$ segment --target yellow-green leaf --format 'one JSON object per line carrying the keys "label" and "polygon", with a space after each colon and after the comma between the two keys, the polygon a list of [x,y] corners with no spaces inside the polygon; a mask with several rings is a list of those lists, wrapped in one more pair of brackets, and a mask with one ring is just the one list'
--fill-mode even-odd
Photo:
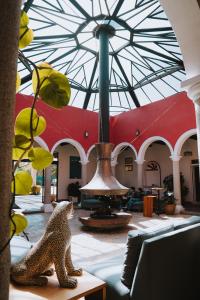
{"label": "yellow-green leaf", "polygon": [[27,27],[20,27],[19,34],[19,48],[22,49],[29,45],[32,41],[34,36],[33,31],[32,29],[31,29],[26,26]]}
{"label": "yellow-green leaf", "polygon": [[29,23],[29,18],[26,12],[25,11],[21,11],[20,23],[20,27],[24,27],[28,25]]}
{"label": "yellow-green leaf", "polygon": [[40,89],[39,94],[44,102],[51,106],[56,108],[60,108],[67,105],[69,102],[71,94],[71,90],[70,87],[69,82],[66,76],[59,72],[54,70],[44,82]]}
{"label": "yellow-green leaf", "polygon": [[14,160],[18,160],[22,155],[23,153],[23,159],[29,158],[28,157],[28,151],[26,151],[26,149],[28,150],[30,146],[31,141],[26,136],[22,135],[15,135],[13,144],[12,159]]}
{"label": "yellow-green leaf", "polygon": [[21,84],[21,79],[19,74],[17,71],[16,82],[16,93],[19,89]]}
{"label": "yellow-green leaf", "polygon": [[[14,230],[16,235],[17,235],[25,230],[25,229],[28,225],[28,221],[27,219],[22,213],[14,212],[11,217],[12,219],[12,221],[10,221],[10,237],[11,235],[12,237]],[[15,224],[15,226],[13,225]],[[13,223],[14,221],[14,224]]]}
{"label": "yellow-green leaf", "polygon": [[[18,195],[26,195],[30,193],[31,192],[32,182],[32,178],[29,172],[24,171],[20,171],[16,173],[14,177],[15,177],[15,194]],[[14,182],[12,182],[12,186],[11,189],[13,193],[14,191]]]}
{"label": "yellow-green leaf", "polygon": [[[44,81],[50,74],[53,70],[51,66],[51,65],[47,64],[49,63],[44,62],[40,64],[37,67],[37,69],[39,77],[39,81],[40,85],[43,85],[41,84],[45,82]],[[34,70],[32,76],[32,84],[34,93],[36,94],[38,82],[38,78],[36,70]]]}
{"label": "yellow-green leaf", "polygon": [[34,147],[29,151],[28,156],[29,159],[32,163],[32,167],[37,170],[42,170],[47,167],[52,163],[53,159],[53,155],[48,151],[42,148],[38,147]]}
{"label": "yellow-green leaf", "polygon": [[23,135],[15,135],[14,138],[14,147],[19,147],[25,149],[29,146],[31,141],[30,140],[30,139]]}
{"label": "yellow-green leaf", "polygon": [[[22,135],[28,137],[26,138],[30,138],[31,137],[30,130],[30,122],[31,112],[31,108],[26,108],[22,110],[21,110],[19,114],[17,115],[15,123],[15,134],[18,135]],[[46,126],[46,122],[43,116],[38,116],[37,112],[34,108],[33,113],[32,125],[33,129],[33,136],[37,136],[39,135],[45,130]]]}

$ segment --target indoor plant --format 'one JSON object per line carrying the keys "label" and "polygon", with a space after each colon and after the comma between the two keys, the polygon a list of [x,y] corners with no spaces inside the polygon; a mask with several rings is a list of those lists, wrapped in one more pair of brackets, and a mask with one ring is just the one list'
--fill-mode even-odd
{"label": "indoor plant", "polygon": [[164,210],[166,214],[170,215],[174,214],[176,206],[176,200],[174,196],[173,192],[167,191],[164,194],[164,199],[163,197],[164,203]]}

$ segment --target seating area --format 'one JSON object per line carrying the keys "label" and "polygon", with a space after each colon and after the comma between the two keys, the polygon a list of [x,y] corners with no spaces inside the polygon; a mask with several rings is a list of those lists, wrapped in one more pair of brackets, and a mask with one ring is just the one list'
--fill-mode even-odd
{"label": "seating area", "polygon": [[[107,286],[107,293],[108,299],[123,300],[147,300],[151,299],[156,300],[161,300],[175,299],[179,300],[186,299],[197,299],[200,291],[197,274],[200,274],[200,260],[194,257],[194,253],[198,252],[200,248],[200,242],[199,238],[200,232],[200,217],[192,217],[185,222],[181,222],[175,226],[172,225],[155,231],[147,231],[135,230],[128,233],[125,257],[117,255],[109,259],[102,261],[87,268],[88,271],[106,282]],[[86,297],[87,300],[99,300],[98,293],[92,296]]]}
{"label": "seating area", "polygon": [[[200,217],[183,215],[170,217],[165,215],[158,216],[154,214],[152,218],[146,218],[140,213],[133,212],[131,221],[126,228],[109,232],[101,231],[89,231],[83,228],[78,221],[79,216],[89,215],[89,210],[75,209],[74,216],[70,223],[72,234],[72,253],[75,264],[81,266],[88,272],[104,282],[105,282],[107,299],[111,300],[130,299],[134,299],[143,300],[148,299],[157,300],[174,299],[178,300],[187,299],[189,294],[194,297],[190,299],[198,299],[194,296],[198,293],[198,287],[196,280],[198,281],[199,264],[198,260],[194,259],[193,253],[199,252]],[[26,253],[32,242],[36,242],[44,230],[44,224],[48,221],[49,214],[36,214],[28,215],[30,225],[27,230],[30,242],[25,242],[21,248],[20,245],[21,237],[15,237],[12,242],[11,246],[12,260],[15,262]],[[102,299],[102,290],[90,293],[85,299],[92,300]],[[186,278],[189,283],[184,289],[180,289],[181,284]],[[24,289],[30,293],[35,294],[35,288],[28,289]],[[169,287],[165,292],[165,283]],[[175,298],[168,298],[173,294]],[[188,273],[191,279],[188,281]],[[18,286],[18,292],[22,292]],[[60,295],[64,295],[62,289]],[[37,227],[37,232],[33,229]]]}

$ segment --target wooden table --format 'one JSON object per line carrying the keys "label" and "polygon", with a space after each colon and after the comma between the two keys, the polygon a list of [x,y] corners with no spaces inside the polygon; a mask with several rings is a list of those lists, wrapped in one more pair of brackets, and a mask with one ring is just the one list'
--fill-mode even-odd
{"label": "wooden table", "polygon": [[156,196],[150,195],[146,195],[148,196],[144,196],[144,200],[142,201],[144,201],[143,210],[143,215],[146,217],[152,217],[153,209],[153,203],[156,198]]}
{"label": "wooden table", "polygon": [[102,291],[102,300],[106,300],[106,283],[92,275],[84,271],[82,276],[76,277],[78,280],[78,286],[74,289],[64,288],[60,288],[58,282],[56,275],[49,277],[49,282],[46,287],[20,286],[15,285],[10,283],[10,295],[9,300],[67,300],[77,300],[81,298],[91,294],[98,291]]}

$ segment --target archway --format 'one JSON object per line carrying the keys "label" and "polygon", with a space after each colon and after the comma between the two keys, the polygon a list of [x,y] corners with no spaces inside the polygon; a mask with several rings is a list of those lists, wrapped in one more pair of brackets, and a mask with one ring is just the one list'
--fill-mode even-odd
{"label": "archway", "polygon": [[72,196],[71,191],[71,186],[78,182],[82,186],[82,165],[87,161],[85,152],[82,146],[77,141],[70,139],[62,139],[55,144],[52,148],[51,152],[57,157],[58,163],[58,182],[57,186],[58,190],[57,195],[58,200],[66,199]]}
{"label": "archway", "polygon": [[112,163],[114,167],[115,165],[115,175],[118,181],[125,186],[130,187],[136,187],[137,185],[137,166],[136,161],[135,163],[137,153],[135,148],[134,148],[132,144],[126,143],[122,143],[118,145],[117,145],[114,150],[112,154]]}
{"label": "archway", "polygon": [[200,209],[200,197],[199,174],[199,165],[197,145],[197,140],[196,129],[190,130],[183,134],[179,139],[176,144],[176,149],[177,153],[180,153],[181,158],[180,162],[181,182],[181,194],[182,202],[184,206],[187,210],[193,210]]}
{"label": "archway", "polygon": [[170,157],[173,155],[173,150],[171,144],[167,140],[162,137],[158,136],[154,136],[146,140],[142,145],[139,151],[137,159],[138,162],[144,162],[143,167],[143,179],[142,177],[143,186],[148,188],[148,187],[152,186],[162,187],[164,178],[170,174],[172,174],[172,165]]}

